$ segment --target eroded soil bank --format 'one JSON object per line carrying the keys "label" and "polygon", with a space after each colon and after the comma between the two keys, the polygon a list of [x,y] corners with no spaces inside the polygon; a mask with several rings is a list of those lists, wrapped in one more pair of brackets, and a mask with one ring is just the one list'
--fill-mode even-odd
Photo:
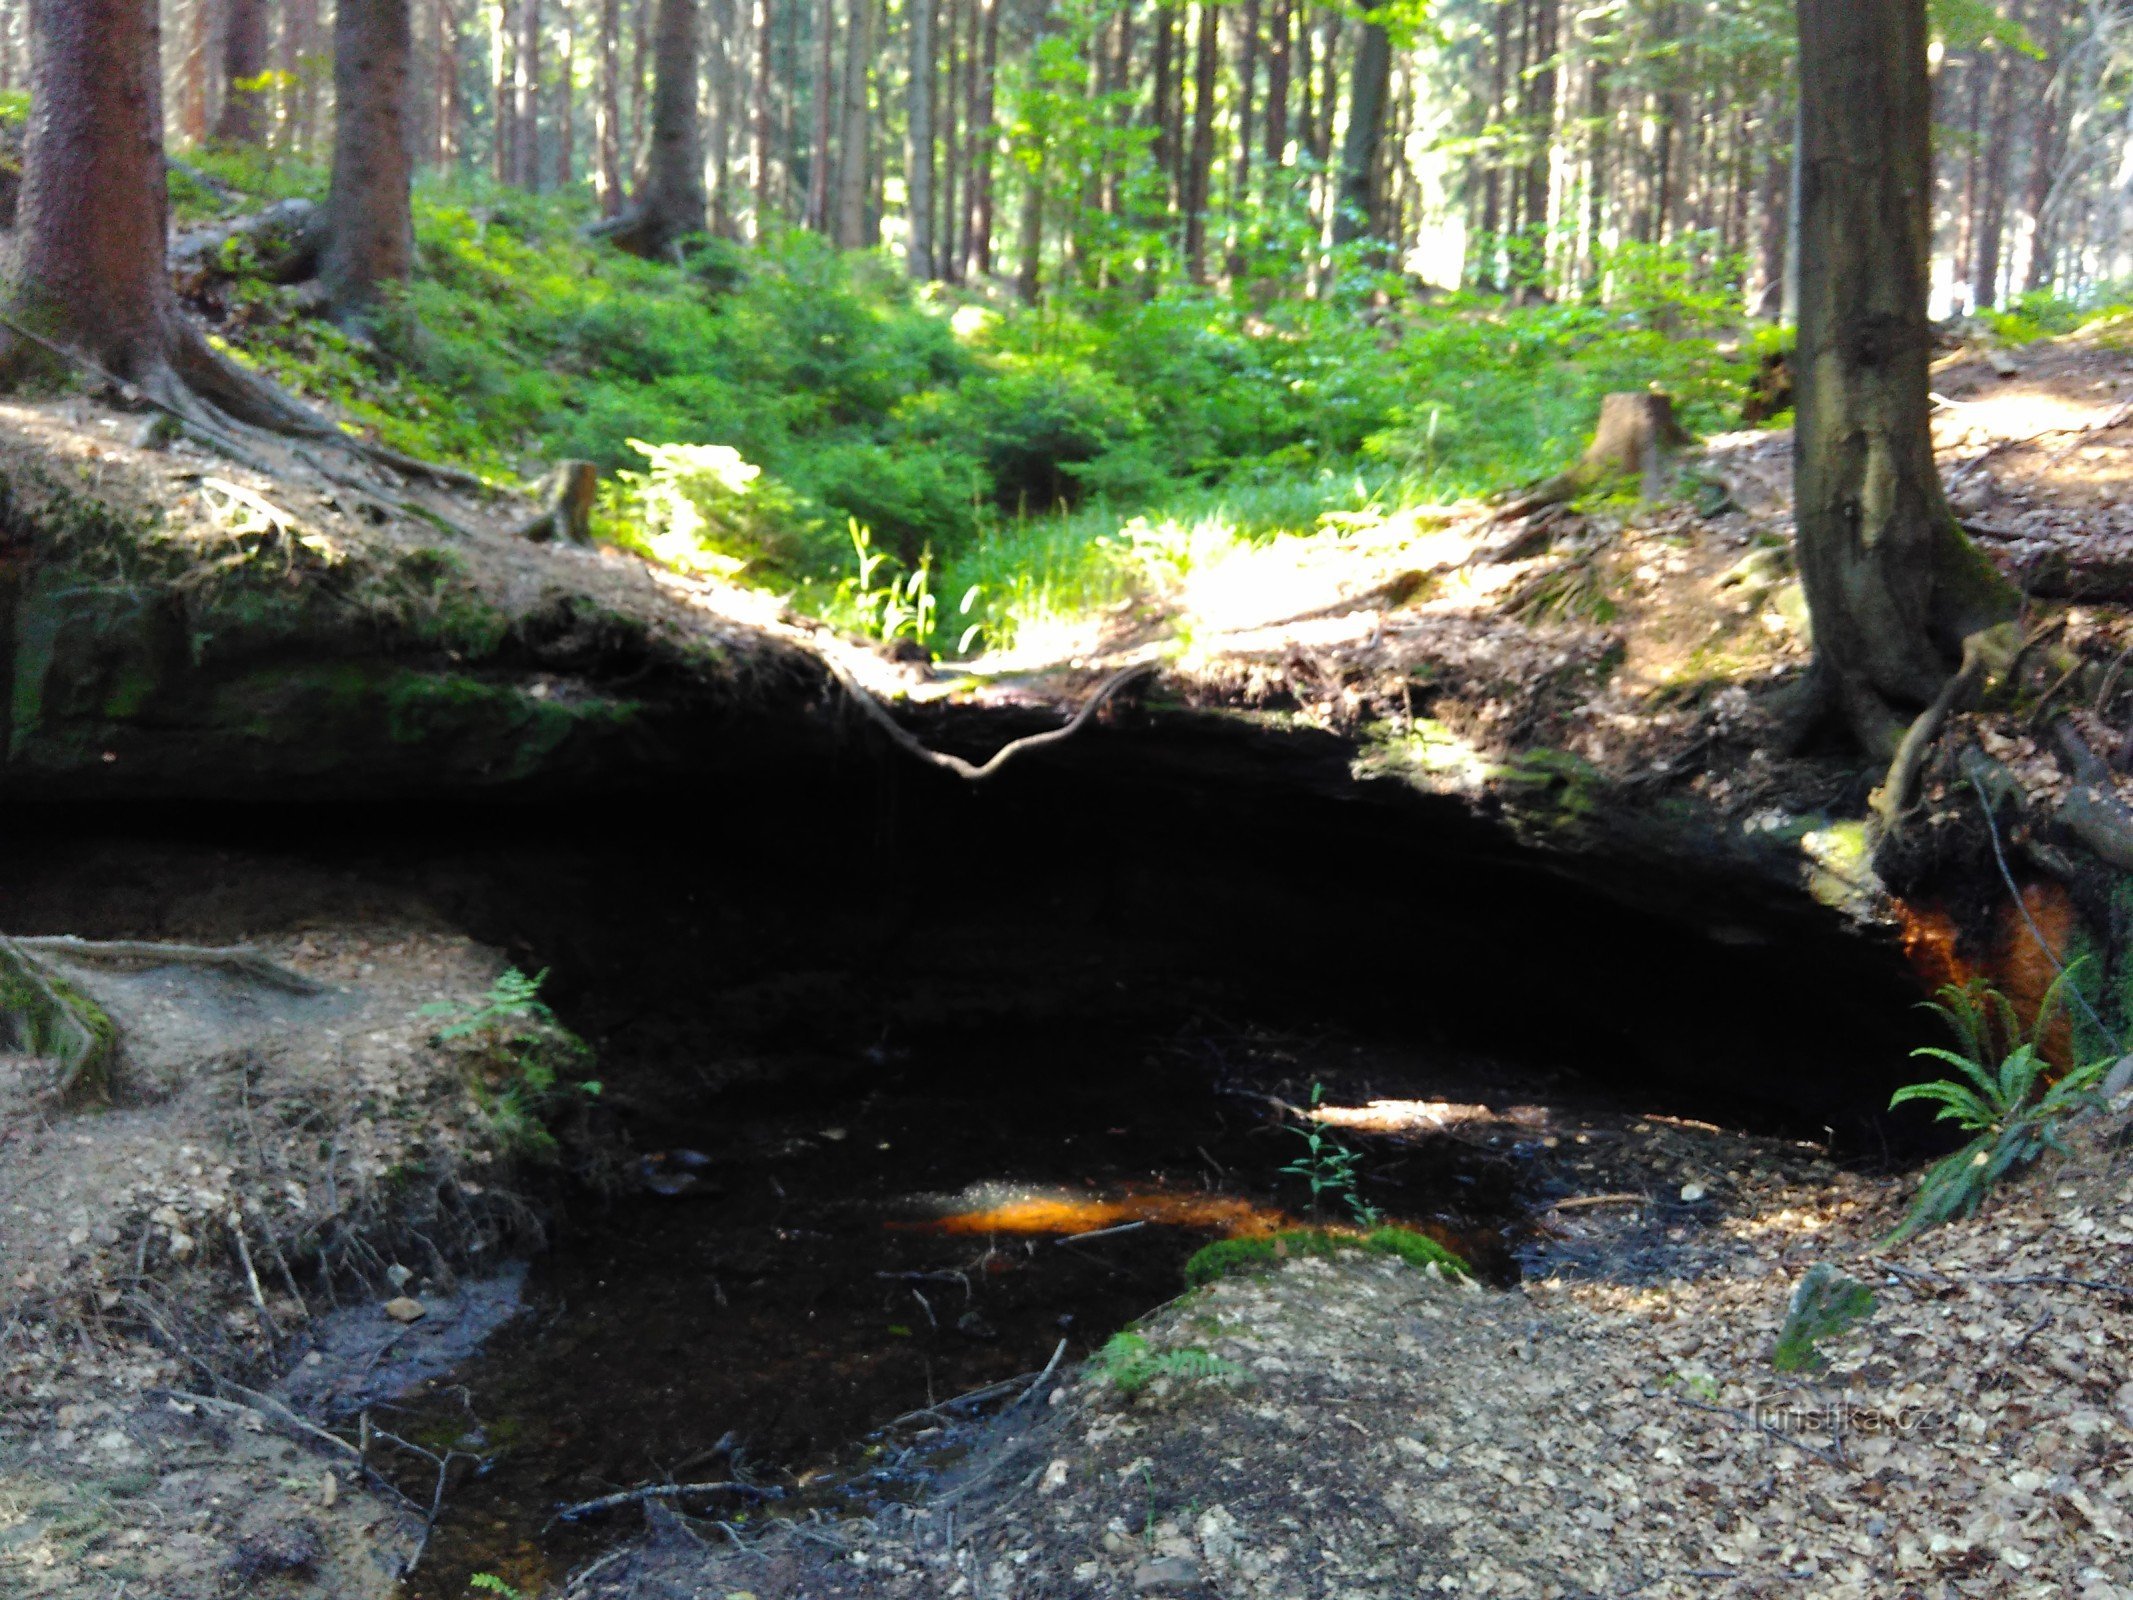
{"label": "eroded soil bank", "polygon": [[[949,1463],[920,1445],[926,1417],[868,1445],[873,1429],[978,1385],[1036,1371],[1064,1338],[1068,1371],[1122,1324],[1175,1295],[1186,1255],[1245,1216],[1303,1213],[1306,1193],[1281,1171],[1302,1145],[1267,1099],[1406,1104],[1346,1136],[1365,1151],[1363,1197],[1454,1244],[1500,1285],[1545,1259],[1661,1274],[1705,1248],[1724,1174],[1812,1168],[1820,1151],[1646,1120],[1641,1112],[1741,1122],[1868,1156],[1907,988],[1892,947],[1792,935],[1765,907],[1723,904],[1730,936],[1623,906],[1445,812],[1418,831],[1414,800],[1296,780],[1324,771],[1273,746],[1229,746],[1232,781],[1211,789],[1137,758],[1131,739],[979,794],[864,757],[819,789],[676,797],[656,827],[567,811],[20,813],[0,922],[15,932],[253,944],[330,989],[290,1010],[164,969],[80,973],[129,1029],[160,1028],[166,1056],[128,1060],[113,1111],[54,1115],[16,1060],[0,1238],[17,1292],[8,1415],[13,1570],[51,1594],[100,1593],[116,1573],[171,1597],[270,1582],[289,1592],[383,1593],[418,1546],[417,1593],[458,1595],[470,1572],[498,1571],[532,1590],[628,1534],[635,1511],[543,1533],[555,1505],[670,1476],[737,1474],[806,1504],[802,1478],[824,1473],[838,1509],[912,1496]],[[473,1003],[503,961],[552,970],[546,994],[596,1049],[603,1091],[566,1126],[560,1167],[513,1160],[424,1006]],[[524,1301],[484,1356],[447,1371],[424,1350],[492,1263],[542,1246]],[[1810,1061],[1769,996],[1788,975],[1861,1024]],[[357,1441],[368,1409],[376,1462],[410,1507],[248,1391]],[[375,1307],[404,1293],[431,1313],[408,1334]],[[1071,1246],[1054,1239],[1147,1216],[1147,1228]],[[1033,1199],[1064,1207],[1059,1227],[999,1207]],[[1592,1213],[1557,1199],[1631,1194]]]}

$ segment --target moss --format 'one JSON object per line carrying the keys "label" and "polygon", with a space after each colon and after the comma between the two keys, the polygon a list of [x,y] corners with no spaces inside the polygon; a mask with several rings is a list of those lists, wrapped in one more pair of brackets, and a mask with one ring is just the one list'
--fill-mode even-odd
{"label": "moss", "polygon": [[1418,1268],[1434,1265],[1446,1273],[1472,1277],[1470,1264],[1438,1242],[1419,1231],[1388,1225],[1361,1235],[1318,1228],[1287,1230],[1268,1235],[1232,1238],[1211,1242],[1188,1259],[1183,1270],[1188,1285],[1198,1286],[1232,1275],[1271,1270],[1283,1260],[1359,1251],[1394,1257]]}
{"label": "moss", "polygon": [[110,1069],[118,1041],[117,1027],[105,1011],[77,987],[32,960],[10,943],[0,943],[0,1016],[7,1019],[18,1047],[58,1063],[58,1081],[69,1099],[109,1099]]}

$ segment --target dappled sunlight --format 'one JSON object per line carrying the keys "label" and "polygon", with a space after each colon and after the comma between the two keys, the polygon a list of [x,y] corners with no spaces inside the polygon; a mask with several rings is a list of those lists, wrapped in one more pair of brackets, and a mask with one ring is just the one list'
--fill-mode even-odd
{"label": "dappled sunlight", "polygon": [[1308,1113],[1315,1121],[1348,1129],[1376,1133],[1432,1132],[1476,1122],[1542,1123],[1547,1119],[1544,1107],[1514,1106],[1499,1112],[1485,1105],[1432,1100],[1376,1099],[1359,1106],[1321,1105]]}
{"label": "dappled sunlight", "polygon": [[1995,440],[2019,440],[2042,434],[2083,429],[2109,415],[2116,401],[2084,403],[2061,393],[2025,386],[1989,392],[1982,398],[1954,400],[1939,396],[1933,419],[1936,445],[1943,448],[1962,443],[1965,435],[1977,435]]}

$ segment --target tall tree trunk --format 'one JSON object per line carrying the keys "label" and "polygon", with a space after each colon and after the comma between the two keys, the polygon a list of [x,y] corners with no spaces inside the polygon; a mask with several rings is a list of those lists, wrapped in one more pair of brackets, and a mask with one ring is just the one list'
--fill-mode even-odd
{"label": "tall tree trunk", "polygon": [[867,243],[870,164],[869,70],[873,53],[874,14],[879,0],[850,0],[844,67],[837,174],[833,200],[834,240],[840,249],[860,249]]}
{"label": "tall tree trunk", "polygon": [[282,95],[284,109],[283,130],[287,152],[303,159],[310,159],[317,144],[318,78],[322,62],[319,34],[319,0],[285,0],[278,67],[287,75]]}
{"label": "tall tree trunk", "polygon": [[541,73],[541,0],[518,0],[517,33],[513,56],[513,119],[514,141],[511,183],[532,190],[540,189],[539,157],[539,93]]}
{"label": "tall tree trunk", "polygon": [[1383,131],[1392,55],[1389,36],[1382,22],[1366,22],[1359,33],[1352,76],[1348,119],[1343,142],[1338,206],[1333,221],[1333,241],[1341,244],[1373,233],[1375,218],[1372,179]]}
{"label": "tall tree trunk", "polygon": [[813,119],[808,190],[804,210],[804,226],[819,233],[828,233],[829,186],[831,182],[836,22],[835,0],[821,0],[817,42],[818,48],[812,104]]}
{"label": "tall tree trunk", "polygon": [[622,162],[630,184],[641,184],[649,153],[648,113],[650,97],[646,85],[652,66],[651,21],[656,0],[631,0],[631,39],[627,135]]}
{"label": "tall tree trunk", "polygon": [[600,229],[620,247],[653,259],[674,256],[681,239],[704,230],[708,214],[698,100],[698,17],[696,0],[658,0],[654,20],[654,81],[649,145],[643,179],[629,211]]}
{"label": "tall tree trunk", "polygon": [[1767,106],[1762,122],[1764,157],[1759,196],[1758,287],[1754,312],[1765,318],[1777,318],[1782,312],[1788,234],[1790,229],[1791,151],[1791,126],[1793,118],[1775,100]]}
{"label": "tall tree trunk", "polygon": [[1255,103],[1261,41],[1261,0],[1245,0],[1239,53],[1237,102],[1235,113],[1235,153],[1231,163],[1227,208],[1230,246],[1226,270],[1233,279],[1243,271],[1242,242],[1250,210],[1252,165],[1257,128]]}
{"label": "tall tree trunk", "polygon": [[559,42],[560,52],[556,100],[557,144],[555,178],[558,189],[568,190],[575,181],[576,153],[576,100],[575,67],[576,31],[566,6]]}
{"label": "tall tree trunk", "polygon": [[1041,291],[1041,273],[1048,159],[1048,151],[1041,141],[1035,149],[1033,161],[1025,177],[1020,220],[1016,290],[1023,303],[1034,304]]}
{"label": "tall tree trunk", "polygon": [[1179,122],[1173,106],[1178,96],[1176,80],[1177,18],[1172,0],[1155,0],[1153,41],[1151,53],[1151,79],[1150,120],[1153,131],[1152,151],[1155,164],[1164,177],[1167,191],[1166,205],[1173,210],[1180,201],[1176,181],[1179,158]]}
{"label": "tall tree trunk", "polygon": [[762,238],[774,212],[774,171],[777,127],[776,118],[775,34],[771,0],[753,0],[752,23],[754,30],[754,114],[751,130],[750,163],[752,171],[756,237]]}
{"label": "tall tree trunk", "polygon": [[433,156],[435,166],[446,173],[456,169],[464,153],[464,107],[461,89],[460,20],[457,0],[435,0],[436,47],[435,51],[434,110],[435,142]]}
{"label": "tall tree trunk", "polygon": [[410,204],[412,157],[409,123],[412,32],[408,0],[339,0],[336,7],[334,73],[336,112],[332,165],[319,274],[332,318],[345,326],[361,325],[373,315],[383,288],[407,281],[412,267],[413,240]]}
{"label": "tall tree trunk", "polygon": [[1270,171],[1278,171],[1284,166],[1289,138],[1289,96],[1290,92],[1292,12],[1291,0],[1273,0],[1267,71],[1267,92],[1264,135],[1265,160]]}
{"label": "tall tree trunk", "polygon": [[1998,303],[2014,125],[2013,104],[2014,67],[2002,50],[1993,52],[1993,80],[1990,91],[1990,110],[1981,175],[1981,189],[1972,284],[1972,309],[1987,309]]}
{"label": "tall tree trunk", "polygon": [[512,48],[510,25],[512,0],[493,0],[490,22],[490,103],[492,115],[492,174],[496,182],[507,185],[515,182],[518,140],[515,126],[510,57]]}
{"label": "tall tree trunk", "polygon": [[262,143],[266,129],[266,84],[262,81],[268,69],[270,22],[268,0],[230,0],[226,15],[223,49],[224,98],[213,135],[219,142],[253,148]]}
{"label": "tall tree trunk", "polygon": [[1909,717],[1932,700],[1954,667],[1965,635],[2011,615],[2010,594],[1960,530],[1944,500],[1932,455],[1927,396],[1931,159],[1924,0],[1799,0],[1803,157],[1795,487],[1798,557],[1812,618],[1817,672],[1866,750],[1884,759],[1893,753]]}
{"label": "tall tree trunk", "polygon": [[1184,176],[1184,237],[1188,274],[1194,283],[1206,282],[1206,249],[1214,139],[1214,106],[1219,58],[1219,10],[1214,0],[1200,0],[1194,75],[1194,102],[1190,144]]}
{"label": "tall tree trunk", "polygon": [[602,218],[618,216],[623,206],[622,142],[619,60],[621,21],[619,0],[599,0],[595,105],[595,196]]}
{"label": "tall tree trunk", "polygon": [[958,281],[961,271],[962,144],[958,124],[965,102],[966,45],[962,18],[965,8],[961,0],[945,0],[939,29],[945,53],[945,85],[938,107],[940,126],[937,132],[940,167],[938,189],[939,234],[934,243],[937,272],[944,281]]}
{"label": "tall tree trunk", "polygon": [[906,168],[908,229],[907,242],[907,269],[912,279],[929,280],[936,276],[933,233],[934,177],[934,143],[933,104],[936,76],[934,41],[934,0],[908,0],[910,57]]}
{"label": "tall tree trunk", "polygon": [[1544,288],[1548,278],[1550,195],[1557,92],[1558,0],[1534,0],[1531,18],[1530,64],[1521,116],[1532,151],[1523,176],[1525,226],[1532,239],[1526,277],[1529,288]]}
{"label": "tall tree trunk", "polygon": [[1600,58],[1598,39],[1593,39],[1587,67],[1586,118],[1589,130],[1583,277],[1583,287],[1587,293],[1597,293],[1605,244],[1604,233],[1610,186],[1611,131],[1613,114],[1610,73]]}
{"label": "tall tree trunk", "polygon": [[2029,256],[2023,286],[2032,292],[2049,287],[2055,275],[2055,219],[2052,214],[2055,177],[2061,153],[2062,106],[2064,99],[2064,18],[2061,0],[2039,0],[2032,35],[2044,54],[2033,70],[2037,83],[2026,205],[2032,226]]}
{"label": "tall tree trunk", "polygon": [[967,233],[964,276],[971,279],[981,279],[991,274],[995,160],[998,140],[996,122],[996,78],[1001,0],[973,0],[977,8],[978,48],[975,64],[969,134]]}

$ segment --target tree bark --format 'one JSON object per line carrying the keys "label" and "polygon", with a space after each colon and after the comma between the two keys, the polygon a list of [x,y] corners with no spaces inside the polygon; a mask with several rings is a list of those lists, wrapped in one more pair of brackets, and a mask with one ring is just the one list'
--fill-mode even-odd
{"label": "tree bark", "polygon": [[518,0],[517,35],[513,53],[513,142],[510,183],[531,190],[539,190],[539,109],[541,22],[540,0]]}
{"label": "tree bark", "polygon": [[460,85],[460,18],[456,0],[436,0],[435,15],[436,28],[435,123],[434,166],[448,172],[456,168],[464,152],[464,110]]}
{"label": "tree bark", "polygon": [[834,92],[836,0],[822,0],[819,13],[809,180],[803,220],[807,228],[827,235],[828,229],[829,188],[832,165],[832,112]]}
{"label": "tree bark", "polygon": [[492,176],[499,185],[514,183],[517,140],[513,111],[511,67],[512,37],[510,26],[510,0],[494,0],[489,27],[490,59],[490,96],[492,145],[491,156]]}
{"label": "tree bark", "polygon": [[1268,53],[1264,144],[1265,162],[1270,171],[1278,171],[1284,166],[1289,138],[1289,101],[1292,52],[1292,0],[1273,0],[1274,7]]}
{"label": "tree bark", "polygon": [[1931,452],[1927,392],[1931,156],[1924,0],[1799,0],[1803,142],[1795,495],[1799,563],[1812,618],[1817,671],[1864,748],[1884,760],[1895,752],[1908,718],[1930,704],[1960,658],[1963,638],[2010,615],[2012,594],[1961,531],[1945,502]]}
{"label": "tree bark", "polygon": [[223,57],[225,94],[215,131],[217,141],[254,148],[263,141],[265,130],[266,92],[262,80],[268,69],[270,19],[267,0],[230,0],[226,18]]}
{"label": "tree bark", "polygon": [[1532,242],[1522,278],[1528,288],[1539,289],[1546,287],[1552,156],[1557,94],[1556,66],[1558,18],[1557,0],[1535,0],[1531,22],[1530,65],[1521,110],[1532,153],[1524,173],[1524,218]]}
{"label": "tree bark", "polygon": [[2064,22],[2060,0],[2039,0],[2039,14],[2032,32],[2044,54],[2035,69],[2041,81],[2035,103],[2035,118],[2031,138],[2031,164],[2026,197],[2032,228],[2029,257],[2024,279],[2026,290],[2035,291],[2049,287],[2055,275],[2055,227],[2053,189],[2061,148],[2061,107],[2065,91],[2063,80]]}
{"label": "tree bark", "polygon": [[1988,309],[1998,303],[2013,128],[2012,65],[2001,51],[1992,54],[1992,78],[1982,171],[1972,286],[1972,310]]}
{"label": "tree bark", "polygon": [[576,109],[575,54],[577,35],[566,8],[564,26],[561,32],[558,79],[555,92],[557,136],[555,179],[557,189],[568,190],[575,181],[576,155]]}
{"label": "tree bark", "polygon": [[981,279],[991,274],[995,162],[997,142],[996,111],[996,77],[1001,0],[974,0],[978,8],[978,52],[975,66],[969,136],[967,234],[964,277]]}
{"label": "tree bark", "polygon": [[1391,47],[1388,32],[1380,22],[1365,22],[1358,39],[1352,79],[1348,120],[1343,141],[1338,205],[1333,221],[1332,238],[1337,244],[1363,237],[1374,231],[1373,176],[1383,129],[1391,65]]}
{"label": "tree bark", "polygon": [[318,0],[287,0],[283,15],[279,67],[289,75],[290,86],[285,92],[284,139],[289,153],[309,159],[316,148],[318,100],[317,74],[320,63]]}
{"label": "tree bark", "polygon": [[869,242],[868,213],[871,126],[869,112],[869,73],[873,52],[874,16],[878,0],[851,0],[847,29],[838,165],[833,206],[835,243],[842,249],[861,249]]}
{"label": "tree bark", "polygon": [[335,30],[336,125],[319,276],[333,320],[345,326],[362,325],[374,313],[382,289],[409,279],[414,248],[410,204],[412,154],[409,124],[411,39],[409,0],[337,0]]}
{"label": "tree bark", "polygon": [[933,104],[936,74],[934,39],[934,0],[908,0],[910,61],[906,169],[907,197],[907,271],[914,280],[931,280],[936,274],[933,236],[934,158]]}
{"label": "tree bark", "polygon": [[644,176],[629,212],[600,229],[620,247],[648,258],[674,257],[681,239],[704,231],[708,211],[698,105],[698,37],[696,0],[658,0],[654,23],[654,82],[649,146]]}
{"label": "tree bark", "polygon": [[1213,0],[1200,0],[1194,72],[1194,108],[1183,186],[1184,239],[1188,276],[1196,285],[1206,281],[1207,228],[1214,143],[1214,103],[1219,55],[1219,10]]}
{"label": "tree bark", "polygon": [[754,234],[760,239],[769,225],[774,209],[774,155],[776,144],[774,27],[771,0],[755,0],[752,14],[755,33],[755,113],[751,134],[750,162],[753,170]]}
{"label": "tree bark", "polygon": [[600,0],[597,48],[597,81],[595,95],[595,196],[602,218],[618,216],[623,204],[619,54],[621,25],[619,0]]}

